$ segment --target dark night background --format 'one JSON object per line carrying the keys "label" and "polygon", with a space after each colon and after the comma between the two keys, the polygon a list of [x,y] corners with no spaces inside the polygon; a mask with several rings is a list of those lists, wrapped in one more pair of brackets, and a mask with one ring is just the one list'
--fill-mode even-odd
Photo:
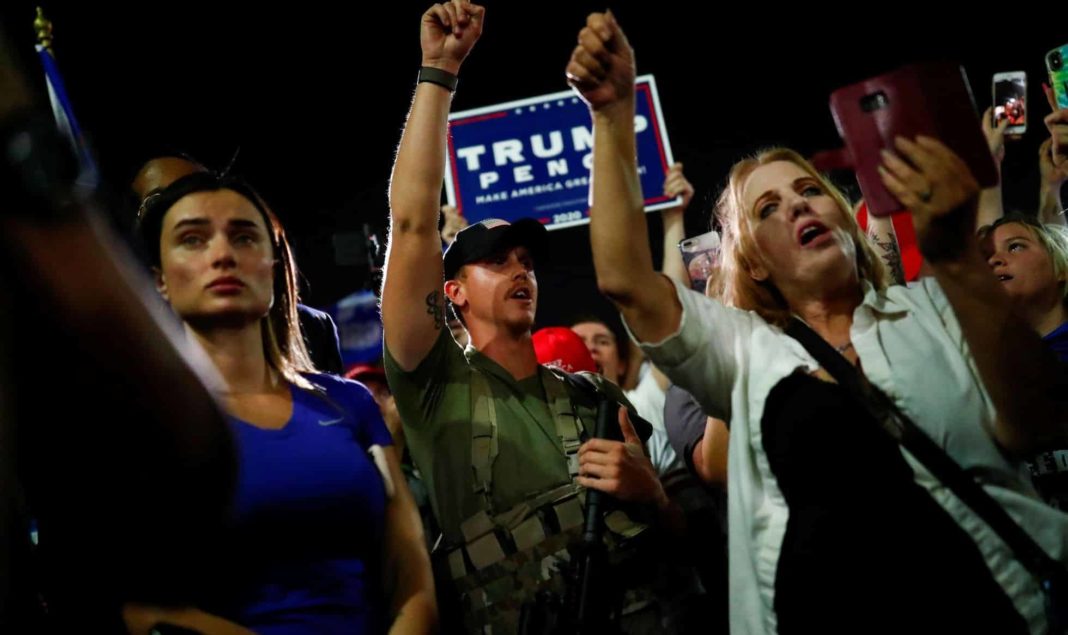
{"label": "dark night background", "polygon": [[[142,161],[156,154],[183,149],[213,167],[221,167],[240,146],[236,170],[257,186],[285,222],[306,280],[305,302],[320,307],[370,283],[365,266],[339,265],[333,236],[360,231],[365,223],[384,237],[387,180],[420,60],[417,28],[427,1],[395,0],[375,3],[258,3],[249,5],[190,2],[52,2],[42,5],[54,25],[54,50],[81,125],[90,137],[109,189],[121,193]],[[957,16],[935,4],[902,7],[859,2],[838,8],[823,4],[785,9],[766,3],[689,3],[669,1],[610,3],[636,51],[639,72],[656,75],[673,150],[698,192],[687,214],[688,235],[707,230],[708,201],[716,194],[730,165],[743,154],[768,144],[785,144],[807,153],[840,145],[826,102],[833,89],[914,61],[949,59],[965,65],[980,110],[990,104],[992,73],[1020,69],[1028,72],[1029,130],[1023,140],[1009,145],[1005,168],[1007,209],[1032,210],[1037,203],[1037,147],[1047,134],[1040,118],[1048,112],[1039,84],[1045,80],[1043,53],[1068,41],[1068,29],[1050,11],[1016,2],[1003,16],[978,8]],[[453,109],[461,110],[564,89],[563,69],[588,11],[605,9],[604,0],[526,3],[487,0],[487,29],[463,69]],[[585,302],[594,288],[586,227],[552,233],[553,263],[538,272],[543,292],[538,322],[546,326],[566,320],[576,301]],[[33,81],[43,86],[41,68],[33,52],[33,2],[4,0],[0,16]],[[655,252],[659,253],[660,221],[649,217]]]}

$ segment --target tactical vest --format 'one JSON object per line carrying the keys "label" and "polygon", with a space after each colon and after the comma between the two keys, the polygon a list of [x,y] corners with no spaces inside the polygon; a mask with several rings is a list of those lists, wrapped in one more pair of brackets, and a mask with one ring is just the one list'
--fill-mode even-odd
{"label": "tactical vest", "polygon": [[[578,472],[578,451],[584,436],[583,424],[565,386],[586,380],[546,367],[559,381],[542,381],[557,434],[567,461],[572,482],[531,496],[508,510],[495,510],[492,500],[492,468],[498,453],[498,424],[492,392],[485,376],[477,370],[471,374],[471,460],[475,492],[482,500],[482,510],[460,524],[464,543],[445,552],[448,573],[460,597],[467,632],[516,633],[523,604],[532,602],[539,593],[548,592],[561,597],[565,591],[564,570],[570,567],[583,530],[585,489],[575,483]],[[648,526],[633,521],[617,509],[605,517],[605,541],[610,560],[618,560],[626,542],[643,532]],[[586,429],[592,430],[594,421],[589,421]]]}

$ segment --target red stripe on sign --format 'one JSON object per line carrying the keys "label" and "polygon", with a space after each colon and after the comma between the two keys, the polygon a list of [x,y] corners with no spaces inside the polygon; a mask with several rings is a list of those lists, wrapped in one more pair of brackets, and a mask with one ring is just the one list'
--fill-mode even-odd
{"label": "red stripe on sign", "polygon": [[500,111],[502,112],[493,113],[449,121],[450,126],[457,125],[463,125],[476,122],[506,117],[509,113],[506,111]]}
{"label": "red stripe on sign", "polygon": [[[457,212],[462,215],[462,198],[459,191],[459,181],[452,136],[450,132],[447,136],[449,161],[453,179],[454,188],[456,196],[456,204]],[[482,121],[506,117],[509,113],[505,111],[455,120],[449,122],[449,127]]]}
{"label": "red stripe on sign", "polygon": [[650,116],[652,123],[663,170],[666,174],[669,168],[667,161],[665,152],[662,141],[657,117],[652,98],[650,85],[644,84],[637,87],[637,90],[645,92],[647,102],[649,106]]}
{"label": "red stripe on sign", "polygon": [[459,189],[459,181],[452,136],[450,132],[447,134],[448,154],[449,162],[454,188],[457,213],[462,216],[462,198]]}

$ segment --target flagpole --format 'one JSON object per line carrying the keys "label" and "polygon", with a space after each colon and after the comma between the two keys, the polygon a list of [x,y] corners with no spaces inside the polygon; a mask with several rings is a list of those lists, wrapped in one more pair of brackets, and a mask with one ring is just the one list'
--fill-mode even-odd
{"label": "flagpole", "polygon": [[36,6],[36,16],[33,23],[37,38],[37,45],[42,47],[54,56],[52,48],[52,38],[53,24],[44,15],[42,7]]}
{"label": "flagpole", "polygon": [[63,81],[54,57],[53,46],[54,40],[52,22],[46,18],[42,8],[38,5],[33,25],[37,38],[36,48],[45,72],[45,76],[49,99],[57,126],[61,134],[68,139],[80,167],[80,174],[77,180],[78,185],[95,188],[99,180],[99,172],[76,118]]}

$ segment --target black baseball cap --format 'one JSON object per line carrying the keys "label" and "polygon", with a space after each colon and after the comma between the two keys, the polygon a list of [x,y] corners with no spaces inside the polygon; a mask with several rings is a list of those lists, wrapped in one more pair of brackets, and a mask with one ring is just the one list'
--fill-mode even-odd
{"label": "black baseball cap", "polygon": [[473,224],[459,231],[453,242],[444,253],[444,273],[446,279],[452,279],[463,265],[486,259],[504,250],[517,246],[526,246],[536,263],[543,263],[548,251],[547,231],[541,223],[534,219],[524,218],[511,223],[498,219],[486,219]]}

